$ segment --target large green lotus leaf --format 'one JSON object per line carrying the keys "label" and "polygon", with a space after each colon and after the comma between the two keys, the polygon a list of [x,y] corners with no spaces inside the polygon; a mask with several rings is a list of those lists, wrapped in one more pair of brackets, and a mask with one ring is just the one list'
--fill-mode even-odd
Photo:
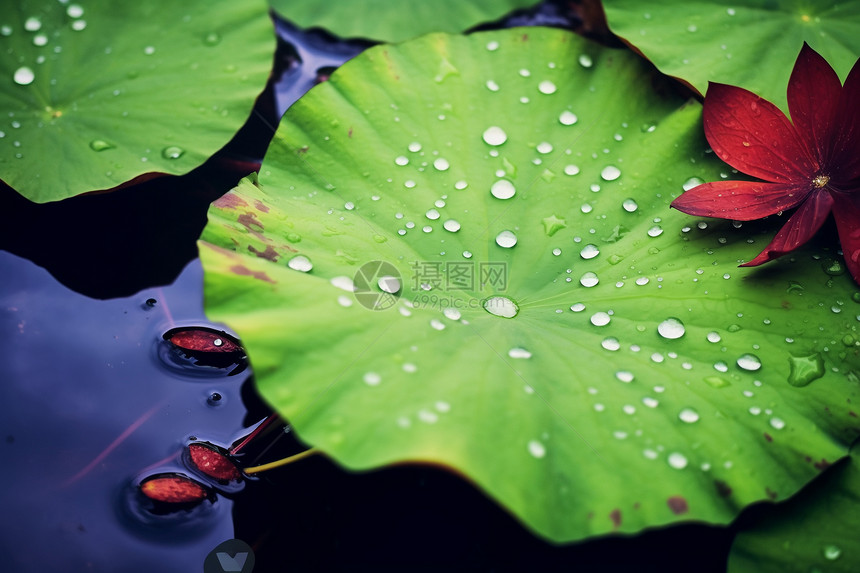
{"label": "large green lotus leaf", "polygon": [[603,4],[610,29],[638,49],[663,72],[687,81],[702,94],[706,92],[708,80],[741,86],[773,102],[787,112],[786,88],[795,60],[805,40],[832,65],[843,81],[860,53],[860,2],[836,0],[784,0],[699,0],[681,3],[671,0],[658,0],[645,4],[636,0],[604,0]]}
{"label": "large green lotus leaf", "polygon": [[29,199],[38,202],[55,201],[89,191],[111,188],[148,172],[183,174],[198,166],[226,143],[246,120],[270,72],[275,37],[264,1],[236,2],[221,0],[191,0],[187,2],[148,1],[119,4],[102,0],[89,0],[77,3],[27,0],[6,3],[0,23],[0,104],[4,116],[0,123],[0,178]]}
{"label": "large green lotus leaf", "polygon": [[736,267],[764,247],[774,229],[693,219],[668,207],[693,178],[719,179],[725,168],[707,149],[701,133],[701,106],[670,94],[642,60],[626,51],[604,49],[562,30],[532,28],[454,37],[434,34],[402,45],[375,47],[350,62],[287,111],[265,160],[258,185],[249,179],[214,204],[199,247],[204,265],[207,313],[239,331],[252,361],[261,394],[292,423],[303,438],[349,468],[364,469],[406,460],[437,462],[462,472],[539,533],[557,542],[692,519],[726,523],[751,501],[786,497],[820,472],[815,463],[840,459],[859,428],[848,401],[857,399],[858,352],[855,286],[839,264],[807,250],[762,272]]}
{"label": "large green lotus leaf", "polygon": [[416,0],[330,0],[326,2],[298,2],[287,0],[269,0],[274,10],[284,17],[302,27],[322,27],[341,37],[348,38],[365,38],[387,42],[399,42],[432,32],[442,32],[457,33],[489,21],[497,20],[513,10],[527,7],[536,4],[536,0],[438,0],[431,2]]}
{"label": "large green lotus leaf", "polygon": [[735,573],[808,573],[814,571],[821,573],[841,572],[854,573],[860,570],[860,480],[860,462],[856,448],[850,458],[824,475],[808,488],[789,501],[763,514],[736,537],[729,558],[729,571]]}

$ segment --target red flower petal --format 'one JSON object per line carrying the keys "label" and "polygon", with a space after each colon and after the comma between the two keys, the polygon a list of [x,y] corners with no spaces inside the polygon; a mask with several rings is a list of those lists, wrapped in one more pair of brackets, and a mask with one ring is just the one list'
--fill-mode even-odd
{"label": "red flower petal", "polygon": [[842,90],[837,118],[838,128],[834,138],[830,178],[838,184],[844,184],[853,180],[860,179],[860,58],[855,63],[847,78]]}
{"label": "red flower petal", "polygon": [[704,101],[703,117],[705,135],[714,152],[724,161],[738,170],[758,178],[777,183],[786,183],[810,180],[818,170],[818,163],[812,157],[794,127],[775,105],[742,88],[711,82]]}
{"label": "red flower petal", "polygon": [[812,238],[826,220],[834,203],[830,193],[826,191],[817,191],[810,196],[789,219],[766,248],[752,260],[741,265],[743,267],[756,266],[781,256],[797,248]]}
{"label": "red flower petal", "polygon": [[821,166],[828,166],[831,155],[842,86],[840,79],[829,63],[805,42],[793,69],[788,85],[787,98],[791,119],[800,137],[806,144],[812,156],[816,158]]}
{"label": "red flower petal", "polygon": [[159,502],[180,504],[200,502],[208,496],[205,488],[196,482],[184,476],[169,474],[163,474],[149,479],[140,485],[141,492],[149,498]]}
{"label": "red flower petal", "polygon": [[846,266],[856,282],[860,283],[860,192],[851,194],[833,193],[834,207],[833,211],[836,222]]}
{"label": "red flower petal", "polygon": [[737,181],[718,181],[699,185],[685,192],[678,198],[672,202],[671,206],[687,214],[745,221],[757,219],[795,207],[809,195],[809,185]]}
{"label": "red flower petal", "polygon": [[208,476],[218,480],[227,481],[235,481],[241,479],[241,474],[232,462],[223,454],[208,446],[197,443],[193,443],[188,446],[190,457],[192,462],[199,470]]}

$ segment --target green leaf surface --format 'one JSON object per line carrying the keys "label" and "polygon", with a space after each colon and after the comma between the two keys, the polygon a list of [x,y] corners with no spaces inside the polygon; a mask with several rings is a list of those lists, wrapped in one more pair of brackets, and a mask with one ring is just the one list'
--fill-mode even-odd
{"label": "green leaf surface", "polygon": [[293,424],[301,437],[349,468],[364,469],[406,460],[442,463],[466,475],[535,531],[558,542],[692,519],[726,523],[751,501],[789,496],[819,472],[814,462],[841,458],[858,430],[849,399],[857,400],[858,353],[856,289],[844,269],[808,250],[761,271],[736,268],[766,244],[773,229],[694,219],[668,207],[694,178],[718,179],[727,167],[708,152],[701,131],[701,106],[674,96],[640,59],[626,51],[605,49],[562,30],[531,28],[456,37],[435,34],[396,46],[377,46],[351,61],[287,111],[265,160],[258,185],[247,179],[213,205],[200,245],[208,315],[237,329],[249,353],[261,394]]}
{"label": "green leaf surface", "polygon": [[458,33],[484,23],[497,20],[514,10],[536,5],[536,0],[438,0],[431,2],[416,0],[330,0],[326,2],[296,2],[288,0],[270,0],[270,4],[278,14],[304,28],[321,27],[343,38],[363,38],[387,42],[399,42],[432,32]]}
{"label": "green leaf surface", "polygon": [[860,464],[856,447],[849,459],[833,468],[791,500],[764,513],[736,537],[729,558],[729,573],[838,573],[853,573],[860,570]]}
{"label": "green leaf surface", "polygon": [[226,143],[246,120],[270,72],[275,37],[264,2],[199,1],[179,2],[151,1],[122,4],[97,0],[76,4],[49,0],[13,2],[5,7],[0,32],[0,104],[4,116],[0,123],[0,178],[29,199],[38,202],[56,201],[88,191],[112,188],[147,172],[183,174],[200,165]]}
{"label": "green leaf surface", "polygon": [[610,29],[644,54],[664,73],[687,81],[703,95],[709,81],[741,86],[771,101],[787,112],[786,89],[791,70],[805,40],[832,65],[843,81],[860,53],[860,1],[823,0],[814,2],[803,0],[774,1],[770,0],[699,0],[681,3],[671,0],[657,0],[646,4],[635,0],[604,0],[603,4]]}

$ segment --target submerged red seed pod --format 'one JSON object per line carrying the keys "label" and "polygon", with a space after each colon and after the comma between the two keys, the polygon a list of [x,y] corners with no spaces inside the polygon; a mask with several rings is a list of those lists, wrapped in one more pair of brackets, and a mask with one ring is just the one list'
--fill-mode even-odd
{"label": "submerged red seed pod", "polygon": [[199,503],[208,497],[208,493],[205,487],[191,479],[178,474],[160,474],[147,479],[140,486],[141,492],[148,498],[158,502],[173,504],[186,504]]}
{"label": "submerged red seed pod", "polygon": [[188,448],[191,461],[196,468],[206,475],[215,479],[223,481],[237,481],[241,479],[241,474],[231,460],[223,453],[213,446],[200,443],[189,444]]}
{"label": "submerged red seed pod", "polygon": [[242,349],[238,342],[222,331],[218,331],[201,327],[184,328],[174,329],[165,333],[164,338],[179,348],[192,352],[215,353],[243,353]]}

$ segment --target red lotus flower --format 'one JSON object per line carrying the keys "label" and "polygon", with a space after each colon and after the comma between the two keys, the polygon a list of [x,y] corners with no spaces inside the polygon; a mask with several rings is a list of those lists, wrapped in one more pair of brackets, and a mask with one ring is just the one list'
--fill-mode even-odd
{"label": "red lotus flower", "polygon": [[742,88],[711,82],[704,101],[703,118],[705,135],[715,153],[724,161],[738,170],[765,181],[721,181],[706,183],[689,190],[673,202],[672,206],[688,214],[746,221],[756,219],[797,208],[773,240],[756,258],[740,266],[756,266],[794,250],[809,240],[823,224],[830,213],[834,215],[847,267],[856,281],[860,284],[860,58],[852,68],[843,87],[834,69],[816,52],[804,43],[788,82],[787,99],[792,122],[773,104]]}

